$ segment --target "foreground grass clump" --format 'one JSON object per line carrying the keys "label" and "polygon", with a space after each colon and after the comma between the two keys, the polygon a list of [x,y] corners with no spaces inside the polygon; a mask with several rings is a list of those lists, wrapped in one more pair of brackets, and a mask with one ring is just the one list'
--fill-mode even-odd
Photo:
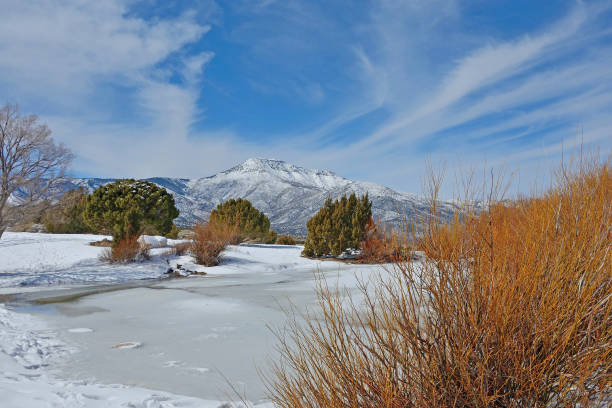
{"label": "foreground grass clump", "polygon": [[194,234],[192,240],[190,251],[194,258],[196,263],[205,266],[215,266],[220,264],[222,251],[230,244],[235,234],[235,230],[225,224],[219,223],[203,223],[195,226],[193,230]]}
{"label": "foreground grass clump", "polygon": [[280,407],[402,407],[528,407],[607,406],[612,400],[612,174],[610,165],[592,164],[571,172],[563,171],[557,184],[544,194],[503,204],[493,202],[477,215],[468,211],[449,225],[438,225],[434,214],[420,225],[418,244],[428,257],[422,264],[399,260],[389,275],[381,275],[376,284],[362,287],[360,302],[348,302],[337,292],[320,283],[318,295],[323,317],[307,316],[304,324],[294,317],[286,330],[279,332],[281,358],[268,382],[271,399]]}

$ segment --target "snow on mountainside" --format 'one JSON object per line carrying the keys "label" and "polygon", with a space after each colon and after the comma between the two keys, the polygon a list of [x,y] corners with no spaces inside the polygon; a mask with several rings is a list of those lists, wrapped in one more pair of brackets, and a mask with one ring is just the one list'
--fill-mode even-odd
{"label": "snow on mountainside", "polygon": [[[385,222],[397,222],[402,217],[423,214],[428,210],[428,201],[413,194],[402,193],[374,183],[354,181],[341,177],[330,171],[312,170],[292,165],[283,161],[267,159],[249,159],[232,168],[209,177],[197,179],[159,178],[146,179],[165,188],[174,195],[180,215],[176,222],[182,226],[190,225],[199,220],[206,219],[211,211],[220,203],[232,198],[245,198],[268,216],[274,229],[281,233],[306,236],[306,221],[315,214],[329,196],[333,199],[354,192],[360,196],[368,192],[373,204],[373,214]],[[66,180],[62,186],[65,191],[83,186],[91,191],[99,186],[114,181],[110,179],[86,178]],[[450,217],[455,207],[451,202],[442,202],[443,216]]]}

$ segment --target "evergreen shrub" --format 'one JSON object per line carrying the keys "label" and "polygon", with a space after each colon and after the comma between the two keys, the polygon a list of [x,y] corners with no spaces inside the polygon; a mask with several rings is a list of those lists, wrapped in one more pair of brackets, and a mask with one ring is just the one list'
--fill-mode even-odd
{"label": "evergreen shrub", "polygon": [[150,182],[130,179],[125,179],[98,187],[87,199],[85,206],[84,217],[87,224],[95,232],[112,234],[115,243],[126,237],[139,236],[145,229],[160,235],[166,235],[172,232],[174,224],[173,220],[180,214],[176,208],[173,196],[164,189]]}
{"label": "evergreen shrub", "polygon": [[245,240],[259,240],[260,242],[273,243],[276,239],[276,232],[270,230],[270,222],[263,212],[258,210],[246,199],[239,198],[237,199],[231,199],[218,205],[211,213],[209,223],[216,227],[224,225],[230,228],[234,233],[230,243],[235,244]]}
{"label": "evergreen shrub", "polygon": [[286,235],[280,235],[277,239],[276,243],[280,245],[296,245],[296,242],[294,238],[290,236]]}
{"label": "evergreen shrub", "polygon": [[324,206],[307,223],[308,234],[305,243],[303,255],[308,256],[339,255],[348,248],[358,249],[363,241],[366,225],[372,214],[371,208],[372,204],[367,194],[359,198],[353,193],[348,198],[344,196],[334,201],[329,198],[325,201]]}

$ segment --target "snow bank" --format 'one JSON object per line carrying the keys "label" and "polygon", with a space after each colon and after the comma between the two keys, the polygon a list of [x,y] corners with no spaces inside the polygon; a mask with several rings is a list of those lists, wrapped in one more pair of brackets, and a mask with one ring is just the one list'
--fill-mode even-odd
{"label": "snow bank", "polygon": [[96,235],[80,234],[53,234],[5,232],[0,240],[0,293],[22,292],[25,287],[47,287],[51,285],[71,285],[97,283],[121,283],[143,279],[160,278],[168,269],[169,263],[176,258],[166,255],[167,249],[161,248],[151,250],[151,261],[126,264],[109,264],[99,260],[99,256],[106,248],[93,246],[89,243],[110,237]]}
{"label": "snow bank", "polygon": [[[195,272],[205,272],[210,275],[277,273],[286,270],[298,270],[310,273],[316,269],[327,270],[339,268],[335,262],[322,262],[300,257],[302,247],[298,246],[263,245],[248,245],[230,246],[222,254],[223,260],[220,266],[209,268],[194,264],[192,257],[168,255],[168,248],[155,248],[151,250],[151,261],[123,264],[109,264],[98,259],[104,248],[92,246],[89,243],[110,237],[96,235],[80,234],[50,234],[5,232],[0,241],[0,293],[14,293],[35,288],[47,288],[60,285],[109,284],[164,277],[169,267],[175,268],[180,265],[187,270]],[[182,240],[167,240],[163,237],[143,236],[143,241],[155,246],[176,244],[188,241]]]}

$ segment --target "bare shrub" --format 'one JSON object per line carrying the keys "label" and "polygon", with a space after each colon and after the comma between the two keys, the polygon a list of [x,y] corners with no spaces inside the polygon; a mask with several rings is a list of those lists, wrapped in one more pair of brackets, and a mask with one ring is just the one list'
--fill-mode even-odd
{"label": "bare shrub", "polygon": [[183,256],[184,255],[190,250],[192,243],[187,241],[183,242],[180,242],[172,246],[172,249],[175,255],[179,256]]}
{"label": "bare shrub", "polygon": [[234,234],[234,230],[223,224],[214,224],[204,223],[194,226],[194,234],[191,246],[191,252],[195,259],[196,263],[206,266],[215,266],[221,263],[221,253],[229,244]]}
{"label": "bare shrub", "polygon": [[[41,124],[35,115],[21,116],[17,105],[6,104],[0,111],[0,168],[2,169],[0,181],[0,238],[9,225],[39,217],[58,194],[54,189],[64,176],[73,156],[65,146],[56,143],[51,136],[51,131],[45,124]],[[15,195],[18,200],[8,200]]]}
{"label": "bare shrub", "polygon": [[408,244],[407,235],[405,231],[403,233],[394,229],[393,226],[377,222],[370,218],[366,225],[364,233],[364,238],[360,245],[362,250],[358,258],[358,262],[371,264],[380,263],[389,263],[404,259],[409,252],[410,245]]}
{"label": "bare shrub", "polygon": [[294,315],[285,331],[277,331],[281,359],[274,367],[274,374],[267,381],[272,401],[279,407],[295,408],[312,407],[507,407],[608,406],[612,398],[612,176],[610,165],[594,162],[572,171],[563,170],[557,184],[539,197],[502,203],[493,201],[479,214],[465,213],[449,225],[440,225],[434,215],[420,224],[418,242],[429,258],[421,263],[399,260],[389,275],[380,275],[376,285],[362,286],[360,302],[349,302],[321,281],[318,292],[322,315],[307,315],[304,323]]}
{"label": "bare shrub", "polygon": [[126,263],[138,261],[149,260],[150,258],[150,251],[151,247],[148,245],[143,245],[138,242],[138,236],[127,236],[119,241],[116,245],[113,245],[109,248],[105,248],[99,258],[103,261],[111,263]]}
{"label": "bare shrub", "polygon": [[296,242],[294,238],[290,236],[286,235],[281,235],[277,237],[276,244],[281,245],[296,245]]}

